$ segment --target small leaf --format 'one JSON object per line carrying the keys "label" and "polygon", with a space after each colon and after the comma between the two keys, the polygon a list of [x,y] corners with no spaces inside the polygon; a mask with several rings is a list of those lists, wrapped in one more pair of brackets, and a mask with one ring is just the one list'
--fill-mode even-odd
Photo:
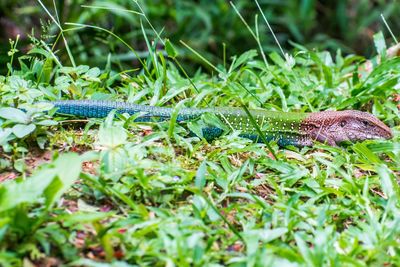
{"label": "small leaf", "polygon": [[265,230],[261,232],[261,240],[266,243],[276,239],[282,236],[288,232],[288,229],[284,227],[277,227],[279,228]]}
{"label": "small leaf", "polygon": [[167,53],[169,57],[174,58],[176,58],[178,55],[178,53],[172,44],[169,40],[166,40],[165,47]]}
{"label": "small leaf", "polygon": [[376,170],[380,178],[382,191],[384,192],[387,197],[389,197],[393,195],[394,193],[394,187],[393,185],[397,183],[394,177],[393,178],[393,174],[387,166],[383,164],[382,164],[377,167],[377,170]]}
{"label": "small leaf", "polygon": [[41,80],[41,82],[45,83],[49,83],[51,79],[51,75],[53,70],[53,59],[50,57],[48,57],[45,61],[43,65]]}
{"label": "small leaf", "polygon": [[54,126],[58,124],[58,122],[51,120],[44,120],[40,121],[34,123],[37,125],[48,126]]}
{"label": "small leaf", "polygon": [[215,115],[215,114],[210,113],[206,113],[201,116],[201,117],[207,125],[213,126],[221,129],[225,131],[229,131],[230,129],[225,123],[221,121],[222,120]]}
{"label": "small leaf", "polygon": [[116,147],[125,143],[127,139],[127,135],[126,130],[122,127],[118,127],[112,126],[108,127],[102,126],[99,131],[99,144],[103,146],[106,146],[112,148]]}
{"label": "small leaf", "polygon": [[277,65],[282,68],[285,68],[285,64],[286,64],[285,60],[283,59],[282,58],[278,53],[274,52],[272,52],[269,56],[273,62]]}
{"label": "small leaf", "polygon": [[195,186],[201,190],[203,189],[206,183],[206,177],[205,179],[206,169],[206,161],[203,161],[200,165],[196,173],[195,182]]}
{"label": "small leaf", "polygon": [[37,127],[33,124],[27,124],[29,125],[21,124],[16,124],[12,129],[12,131],[16,137],[21,138],[22,138],[28,135],[33,132],[36,128]]}
{"label": "small leaf", "polygon": [[81,158],[76,154],[71,153],[67,154],[64,154],[58,158],[53,162],[56,177],[52,181],[46,189],[44,193],[46,200],[47,206],[51,206],[54,202],[58,200],[65,191],[69,189],[74,182],[78,179],[81,171]]}
{"label": "small leaf", "polygon": [[96,211],[88,212],[82,212],[80,211],[73,214],[67,214],[56,217],[57,221],[63,221],[63,224],[68,225],[73,225],[79,223],[79,224],[98,221],[103,220],[113,215],[115,213],[111,212],[94,212]]}
{"label": "small leaf", "polygon": [[240,55],[238,59],[236,61],[235,59],[233,65],[231,68],[232,70],[236,69],[242,65],[247,63],[252,60],[257,56],[257,51],[255,50],[249,50]]}
{"label": "small leaf", "polygon": [[386,49],[387,49],[384,37],[382,32],[378,32],[373,36],[374,40],[374,43],[377,51],[379,55],[383,56],[382,57],[386,56]]}
{"label": "small leaf", "polygon": [[89,69],[86,74],[86,76],[90,77],[91,78],[97,78],[101,73],[100,69],[96,67]]}
{"label": "small leaf", "polygon": [[[103,169],[106,173],[110,173],[119,172],[123,171],[127,166],[128,162],[128,158],[125,150],[121,147],[122,148],[114,148],[109,150],[105,150],[102,154],[101,161]],[[116,175],[111,179],[117,180],[119,179],[118,175]]]}
{"label": "small leaf", "polygon": [[200,138],[204,138],[203,133],[203,129],[205,126],[203,121],[199,120],[197,121],[192,121],[187,123],[187,126],[191,132],[195,134],[196,136]]}
{"label": "small leaf", "polygon": [[3,107],[5,108],[0,108],[0,117],[13,121],[13,122],[25,124],[29,122],[29,116],[27,116],[27,114],[20,110],[15,108],[9,107]]}
{"label": "small leaf", "polygon": [[3,130],[1,128],[0,131],[0,145],[1,145],[7,141],[9,136],[11,135],[12,131],[11,129],[7,128]]}
{"label": "small leaf", "polygon": [[182,100],[184,101],[180,101],[174,108],[171,114],[170,122],[169,123],[168,135],[171,139],[172,138],[176,122],[179,116],[179,112],[185,104],[186,100]]}

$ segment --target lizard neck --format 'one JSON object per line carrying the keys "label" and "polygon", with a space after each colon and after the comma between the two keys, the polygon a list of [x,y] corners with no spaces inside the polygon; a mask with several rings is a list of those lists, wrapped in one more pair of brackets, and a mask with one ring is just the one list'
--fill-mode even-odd
{"label": "lizard neck", "polygon": [[318,141],[322,143],[327,143],[330,145],[335,146],[336,144],[334,140],[330,136],[327,131],[330,125],[334,124],[336,122],[336,118],[333,113],[326,116],[328,112],[317,112],[313,113],[310,113],[302,122],[300,126],[300,131],[304,133],[308,136],[311,141]]}

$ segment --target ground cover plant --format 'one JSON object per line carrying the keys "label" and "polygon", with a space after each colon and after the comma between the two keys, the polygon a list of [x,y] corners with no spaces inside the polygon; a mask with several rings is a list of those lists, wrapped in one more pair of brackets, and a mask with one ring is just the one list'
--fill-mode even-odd
{"label": "ground cover plant", "polygon": [[[186,0],[157,0],[147,1],[125,0],[98,0],[94,1],[76,0],[64,1],[42,0],[43,5],[54,15],[58,14],[58,20],[65,30],[64,35],[67,39],[77,65],[83,64],[103,68],[109,61],[115,69],[124,70],[140,66],[135,64],[137,57],[146,57],[147,53],[141,23],[140,15],[143,11],[156,29],[161,32],[173,42],[178,44],[181,39],[213,62],[223,63],[223,47],[225,47],[227,58],[240,54],[257,46],[256,42],[249,31],[244,30],[242,22],[238,18],[229,1],[223,0],[214,0],[211,6],[209,0],[190,1]],[[316,48],[333,52],[339,47],[344,53],[348,53],[370,56],[375,53],[372,43],[374,33],[387,30],[381,19],[381,13],[389,22],[394,33],[400,32],[400,7],[396,1],[386,0],[372,1],[368,0],[348,1],[344,0],[332,1],[303,0],[299,1],[285,0],[259,0],[258,2],[273,27],[282,46],[287,49],[292,49],[292,42],[299,43],[310,49]],[[41,39],[49,43],[60,31],[56,24],[47,22],[48,14],[36,0],[1,0],[0,5],[0,26],[5,30],[0,32],[0,50],[4,51],[8,50],[8,39],[20,34],[20,50],[24,52],[29,50],[30,39],[28,35],[43,33]],[[235,5],[243,17],[252,27],[256,20],[259,27],[263,50],[269,52],[278,51],[275,41],[270,36],[269,30],[265,25],[254,1],[242,0],[234,0]],[[83,28],[78,31],[70,29],[66,22],[88,24],[111,30],[140,52],[135,54],[126,49],[121,42],[102,31],[94,31],[89,28]],[[180,61],[189,70],[194,70],[200,65],[207,67],[204,63],[187,50],[177,45],[180,55]],[[5,71],[8,60],[6,53],[0,53],[0,71]],[[64,49],[59,49],[57,55],[62,62],[68,62],[68,52]],[[156,33],[145,24],[144,28],[149,39],[156,39]]]}
{"label": "ground cover plant", "polygon": [[[7,72],[0,77],[0,266],[109,266],[259,266],[399,266],[400,196],[398,180],[400,171],[399,114],[400,97],[399,93],[400,59],[389,51],[382,33],[377,31],[371,46],[375,48],[377,57],[368,62],[363,56],[312,50],[297,44],[288,54],[264,53],[259,47],[222,60],[218,65],[185,43],[171,43],[163,33],[153,32],[155,39],[147,38],[147,32],[152,30],[150,19],[141,25],[147,51],[137,70],[117,71],[108,64],[104,68],[66,63],[58,58],[52,46],[34,37],[29,52],[17,57],[18,43],[14,40],[9,45]],[[134,117],[113,112],[106,119],[85,119],[54,114],[53,106],[45,102],[58,99],[101,99],[159,106],[184,107],[241,106],[284,111],[307,112],[326,110],[356,109],[371,112],[393,129],[394,139],[385,141],[377,140],[336,147],[319,144],[311,148],[279,147],[272,141],[269,146],[238,137],[240,132],[228,132],[212,142],[191,135],[205,119],[179,124],[173,120],[159,123],[134,123]],[[185,50],[208,67],[189,74],[180,62],[180,50]],[[257,44],[258,31],[250,28]],[[113,39],[120,37],[108,32]],[[73,24],[80,28],[89,26]],[[68,57],[74,58],[71,50]]]}

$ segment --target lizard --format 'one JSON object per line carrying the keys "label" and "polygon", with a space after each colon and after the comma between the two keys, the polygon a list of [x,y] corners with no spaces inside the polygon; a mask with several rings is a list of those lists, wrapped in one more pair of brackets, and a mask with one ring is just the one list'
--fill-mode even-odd
{"label": "lizard", "polygon": [[[219,108],[183,108],[178,111],[176,121],[181,122],[196,119],[206,113],[215,114],[223,125],[208,125],[201,128],[203,136],[206,140],[211,140],[222,135],[226,127],[241,131],[241,136],[257,141],[261,141],[254,123],[255,122],[265,135],[267,141],[274,140],[281,146],[291,145],[300,147],[311,146],[316,142],[325,143],[331,146],[337,146],[347,141],[354,142],[370,139],[389,139],[393,137],[392,130],[376,117],[369,113],[356,110],[326,111],[306,113],[270,111],[259,109],[248,110],[255,121],[253,122],[246,111],[241,108]],[[61,100],[50,102],[57,108],[56,113],[91,118],[97,118],[106,117],[113,109],[120,113],[137,114],[136,122],[148,122],[169,120],[174,112],[173,108],[133,104],[125,102],[86,100]]]}

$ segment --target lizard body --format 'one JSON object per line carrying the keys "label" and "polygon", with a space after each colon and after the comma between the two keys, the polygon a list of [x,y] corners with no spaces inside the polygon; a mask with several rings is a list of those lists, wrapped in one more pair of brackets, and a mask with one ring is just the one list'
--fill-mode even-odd
{"label": "lizard body", "polygon": [[[379,138],[386,139],[392,138],[392,132],[384,123],[369,113],[354,110],[336,111],[327,111],[311,113],[300,113],[259,110],[249,110],[252,116],[268,141],[275,140],[282,146],[290,145],[299,146],[312,146],[315,141],[325,143],[334,146],[346,141],[354,142],[369,139],[375,139]],[[81,100],[52,101],[58,113],[93,118],[106,117],[112,110],[116,110],[120,113],[127,113],[131,115],[141,113],[135,121],[147,122],[167,120],[171,118],[173,108],[158,107],[133,104],[124,102]],[[240,108],[184,108],[178,111],[177,121],[180,122],[195,119],[206,113],[215,114],[225,126],[221,127],[215,126],[207,126],[202,128],[203,138],[211,140],[221,135],[226,127],[241,131],[243,137],[261,141],[257,131],[246,112]]]}

